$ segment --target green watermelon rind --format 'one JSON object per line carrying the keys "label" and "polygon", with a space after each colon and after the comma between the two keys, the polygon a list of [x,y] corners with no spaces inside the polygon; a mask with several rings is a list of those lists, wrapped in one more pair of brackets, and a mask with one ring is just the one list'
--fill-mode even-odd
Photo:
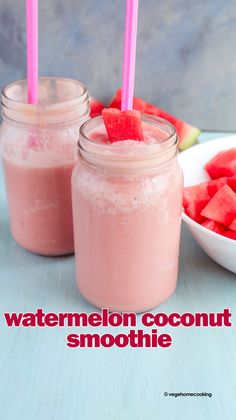
{"label": "green watermelon rind", "polygon": [[178,147],[180,151],[183,151],[190,147],[196,142],[198,138],[201,133],[201,130],[197,128],[192,126],[188,126],[188,129],[186,134],[180,141],[178,145]]}

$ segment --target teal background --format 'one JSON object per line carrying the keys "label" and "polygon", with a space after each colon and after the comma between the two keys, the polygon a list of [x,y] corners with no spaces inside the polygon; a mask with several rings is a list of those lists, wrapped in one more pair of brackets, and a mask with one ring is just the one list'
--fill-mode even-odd
{"label": "teal background", "polygon": [[[236,126],[235,112],[236,106],[236,49],[235,45],[236,33],[236,11],[235,0],[200,0],[196,1],[180,0],[140,0],[139,29],[137,51],[136,94],[165,108],[179,117],[203,129],[234,130]],[[125,0],[39,0],[40,18],[40,74],[73,77],[87,84],[92,94],[107,101],[121,83],[121,70]],[[25,59],[25,0],[0,0],[0,86],[26,76]]]}

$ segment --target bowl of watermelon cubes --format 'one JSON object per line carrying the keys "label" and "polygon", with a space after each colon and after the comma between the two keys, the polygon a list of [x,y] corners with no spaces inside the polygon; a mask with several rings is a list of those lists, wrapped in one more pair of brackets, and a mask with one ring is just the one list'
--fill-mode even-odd
{"label": "bowl of watermelon cubes", "polygon": [[195,239],[205,252],[220,265],[235,273],[236,273],[236,136],[225,137],[197,145],[181,153],[179,157],[179,161],[183,171],[185,183],[183,203],[183,219]]}

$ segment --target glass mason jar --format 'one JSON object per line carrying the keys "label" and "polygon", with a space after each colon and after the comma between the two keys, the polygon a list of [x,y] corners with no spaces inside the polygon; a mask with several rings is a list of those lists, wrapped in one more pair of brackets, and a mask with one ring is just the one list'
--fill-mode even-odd
{"label": "glass mason jar", "polygon": [[73,171],[72,178],[72,196],[77,283],[82,295],[91,303],[100,308],[105,307],[111,310],[141,312],[156,307],[172,294],[176,287],[178,268],[183,182],[182,172],[177,161],[177,146],[178,140],[175,128],[163,119],[143,114],[142,117],[145,142],[141,142],[129,140],[112,144],[108,142],[105,127],[101,116],[88,121],[80,128],[79,151],[79,160]]}
{"label": "glass mason jar", "polygon": [[80,127],[89,117],[88,93],[86,87],[78,81],[64,78],[45,77],[39,79],[39,103],[35,105],[27,104],[27,84],[25,80],[15,82],[7,86],[2,93],[2,113],[3,121],[1,129],[1,147],[9,209],[12,234],[17,243],[26,249],[37,254],[52,256],[72,253],[74,249],[71,196],[71,175],[74,164],[77,159],[77,141]]}

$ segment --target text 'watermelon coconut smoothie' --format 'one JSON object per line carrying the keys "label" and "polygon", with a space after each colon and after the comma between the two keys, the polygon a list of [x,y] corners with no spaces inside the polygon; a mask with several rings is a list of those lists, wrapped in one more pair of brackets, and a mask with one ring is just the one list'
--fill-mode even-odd
{"label": "text 'watermelon coconut smoothie'", "polygon": [[38,104],[27,103],[27,84],[25,80],[13,83],[4,89],[2,95],[2,109],[3,123],[1,131],[1,146],[9,208],[11,228],[13,236],[18,243],[29,251],[44,255],[60,255],[72,253],[74,249],[71,195],[71,175],[74,164],[77,160],[77,141],[80,127],[89,117],[88,95],[86,87],[79,82],[74,80],[61,78],[39,78]]}
{"label": "text 'watermelon coconut smoothie'", "polygon": [[122,112],[114,109],[105,109],[102,117],[98,117],[86,122],[80,129],[79,150],[79,160],[73,171],[72,180],[72,194],[77,282],[81,292],[88,301],[98,307],[106,307],[112,310],[141,312],[155,307],[164,301],[175,289],[177,279],[183,183],[182,173],[177,161],[177,135],[174,127],[166,121],[150,115],[141,114],[137,111]]}

